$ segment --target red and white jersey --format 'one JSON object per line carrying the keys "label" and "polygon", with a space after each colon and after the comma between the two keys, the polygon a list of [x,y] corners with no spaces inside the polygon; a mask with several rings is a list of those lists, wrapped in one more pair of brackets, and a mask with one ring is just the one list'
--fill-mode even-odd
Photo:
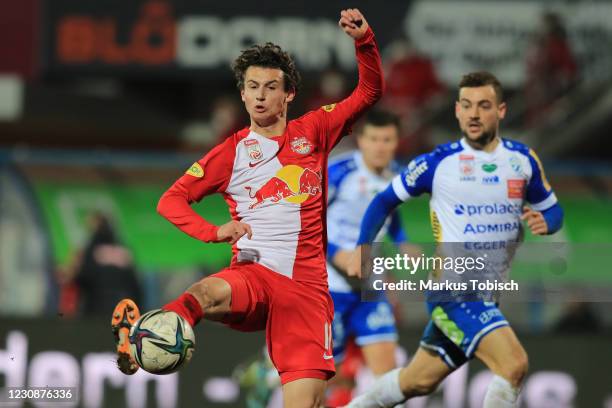
{"label": "red and white jersey", "polygon": [[288,122],[283,134],[276,137],[266,137],[246,128],[232,135],[197,162],[163,195],[158,206],[158,211],[187,234],[206,242],[216,241],[218,227],[208,223],[193,211],[190,204],[210,194],[221,193],[228,204],[232,218],[250,225],[253,233],[251,240],[245,235],[233,246],[234,256],[232,262],[252,261],[293,279],[314,284],[327,285],[325,253],[326,243],[327,155],[364,111],[380,98],[383,88],[383,81],[380,57],[372,32],[368,31],[356,44],[359,75],[358,86],[349,97],[336,104],[327,105]]}

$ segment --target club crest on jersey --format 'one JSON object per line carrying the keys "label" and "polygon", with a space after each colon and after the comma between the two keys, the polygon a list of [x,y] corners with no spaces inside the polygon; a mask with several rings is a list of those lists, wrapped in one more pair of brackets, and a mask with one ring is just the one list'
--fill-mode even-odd
{"label": "club crest on jersey", "polygon": [[302,136],[294,139],[291,142],[291,148],[294,152],[305,155],[306,154],[310,153],[312,149],[312,144],[309,142],[307,138]]}
{"label": "club crest on jersey", "polygon": [[461,175],[460,180],[463,181],[475,181],[476,178],[473,176],[475,168],[475,159],[473,155],[459,154],[459,170]]}
{"label": "club crest on jersey", "polygon": [[261,147],[259,143],[260,142],[255,139],[247,139],[243,142],[247,148],[247,152],[250,159],[255,161],[257,160],[261,160],[263,157],[263,153],[261,149]]}
{"label": "club crest on jersey", "polygon": [[523,175],[522,166],[520,161],[515,155],[511,155],[510,160],[509,159],[510,165],[513,170],[517,175],[521,176]]}

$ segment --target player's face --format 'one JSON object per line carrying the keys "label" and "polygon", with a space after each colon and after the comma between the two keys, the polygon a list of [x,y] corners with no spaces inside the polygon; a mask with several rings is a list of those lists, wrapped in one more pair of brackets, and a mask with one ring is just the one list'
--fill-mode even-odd
{"label": "player's face", "polygon": [[497,135],[500,120],[504,118],[506,111],[506,107],[505,103],[498,103],[495,91],[493,86],[488,85],[480,87],[465,87],[460,89],[459,95],[459,99],[456,103],[456,107],[455,112],[463,135],[470,141],[480,146],[485,146],[493,140]]}
{"label": "player's face", "polygon": [[294,91],[286,92],[284,86],[284,80],[283,71],[280,69],[251,66],[245,71],[244,87],[241,91],[241,96],[247,111],[252,119],[261,126],[268,126],[275,123],[286,114],[287,104],[292,101],[295,95]]}
{"label": "player's face", "polygon": [[370,124],[366,124],[357,140],[359,148],[363,156],[364,161],[368,167],[378,169],[383,169],[387,167],[393,159],[398,145],[399,136],[397,127],[393,125],[379,126],[374,126]]}

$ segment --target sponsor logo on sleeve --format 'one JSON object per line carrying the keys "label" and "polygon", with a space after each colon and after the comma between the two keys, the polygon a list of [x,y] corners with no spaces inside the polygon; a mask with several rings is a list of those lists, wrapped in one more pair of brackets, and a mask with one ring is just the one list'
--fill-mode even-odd
{"label": "sponsor logo on sleeve", "polygon": [[419,177],[427,171],[428,165],[426,161],[423,161],[418,164],[413,160],[408,166],[408,170],[405,176],[405,180],[407,185],[414,188]]}
{"label": "sponsor logo on sleeve", "polygon": [[204,173],[202,168],[200,164],[196,161],[186,172],[186,174],[199,178],[203,177]]}

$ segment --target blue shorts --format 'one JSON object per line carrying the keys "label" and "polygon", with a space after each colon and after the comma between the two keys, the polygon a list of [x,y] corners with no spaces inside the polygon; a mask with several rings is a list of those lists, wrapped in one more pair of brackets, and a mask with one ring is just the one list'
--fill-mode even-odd
{"label": "blue shorts", "polygon": [[479,343],[485,335],[498,328],[510,325],[494,302],[428,302],[427,306],[432,318],[427,326],[421,339],[420,346],[438,354],[449,367],[454,369],[459,367],[473,357]]}
{"label": "blue shorts", "polygon": [[337,363],[341,362],[344,357],[347,341],[351,336],[355,336],[355,341],[358,347],[380,342],[397,341],[398,337],[392,308],[386,297],[381,296],[380,301],[368,302],[362,302],[360,292],[330,292],[334,303],[333,338],[333,350],[334,358]]}

